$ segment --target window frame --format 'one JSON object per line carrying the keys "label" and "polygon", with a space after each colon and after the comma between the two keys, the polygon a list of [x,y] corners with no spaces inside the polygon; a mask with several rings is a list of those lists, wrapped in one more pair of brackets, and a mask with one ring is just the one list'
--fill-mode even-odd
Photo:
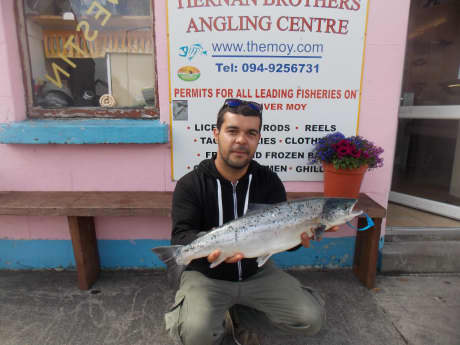
{"label": "window frame", "polygon": [[152,60],[154,73],[153,78],[155,103],[153,107],[148,109],[142,108],[97,107],[79,107],[51,108],[45,108],[33,105],[32,74],[32,63],[28,43],[28,34],[26,22],[26,17],[23,0],[17,0],[14,7],[19,47],[20,59],[23,75],[23,80],[25,92],[26,114],[29,119],[50,119],[80,118],[84,119],[93,118],[138,119],[160,119],[159,104],[158,77],[155,32],[155,23],[154,0],[150,0],[152,33]]}

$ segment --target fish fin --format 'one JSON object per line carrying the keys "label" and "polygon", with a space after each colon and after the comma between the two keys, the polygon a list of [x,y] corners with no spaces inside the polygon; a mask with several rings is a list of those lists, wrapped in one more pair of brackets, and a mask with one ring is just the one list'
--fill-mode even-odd
{"label": "fish fin", "polygon": [[314,229],[313,228],[314,234],[314,240],[318,241],[321,240],[326,229],[326,226],[322,224],[319,225],[319,226]]}
{"label": "fish fin", "polygon": [[167,279],[170,286],[175,289],[178,287],[182,273],[185,271],[186,265],[178,265],[176,262],[176,257],[182,245],[174,245],[172,246],[164,246],[152,248],[152,251],[166,264],[167,268]]}
{"label": "fish fin", "polygon": [[213,268],[217,266],[223,262],[224,262],[226,258],[221,254],[220,256],[222,257],[215,261],[210,264],[210,268]]}
{"label": "fish fin", "polygon": [[258,267],[259,267],[263,266],[272,255],[274,253],[269,253],[258,257],[257,259]]}

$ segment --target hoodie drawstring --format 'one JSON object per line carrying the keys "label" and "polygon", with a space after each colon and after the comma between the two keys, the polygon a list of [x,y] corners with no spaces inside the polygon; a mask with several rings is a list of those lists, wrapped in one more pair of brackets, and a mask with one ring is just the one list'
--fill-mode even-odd
{"label": "hoodie drawstring", "polygon": [[247,191],[245,201],[244,210],[243,215],[246,214],[247,210],[248,210],[249,194],[252,178],[252,174],[250,174],[249,177],[249,179]]}
{"label": "hoodie drawstring", "polygon": [[219,179],[217,177],[217,180],[216,178],[218,190],[217,188],[218,196],[218,201],[219,219],[219,226],[222,226],[223,224],[223,214],[222,197],[221,184]]}
{"label": "hoodie drawstring", "polygon": [[[216,182],[217,180],[218,205],[219,217],[219,226],[223,226],[223,213],[222,194],[222,190],[220,181],[217,177]],[[252,180],[252,174],[249,174],[249,178],[247,190],[245,198],[245,202],[244,206],[243,215],[247,213],[249,202],[249,198],[250,188]],[[236,211],[235,214],[237,214]]]}

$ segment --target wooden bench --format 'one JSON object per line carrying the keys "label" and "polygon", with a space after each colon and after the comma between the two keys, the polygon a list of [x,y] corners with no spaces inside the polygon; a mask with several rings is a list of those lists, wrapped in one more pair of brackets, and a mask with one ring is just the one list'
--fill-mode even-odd
{"label": "wooden bench", "polygon": [[[100,271],[99,255],[95,230],[94,216],[170,216],[172,196],[172,192],[0,192],[0,215],[35,216],[67,216],[78,274],[78,285],[81,290],[88,290],[98,278]],[[353,265],[354,273],[366,287],[373,288],[375,284],[376,269],[382,220],[386,214],[386,210],[366,195],[360,193],[357,208],[364,211],[373,219],[376,226],[368,230],[357,232]],[[322,193],[296,193],[288,193],[288,199],[322,196]],[[360,215],[357,226],[361,227],[366,225],[366,218]]]}

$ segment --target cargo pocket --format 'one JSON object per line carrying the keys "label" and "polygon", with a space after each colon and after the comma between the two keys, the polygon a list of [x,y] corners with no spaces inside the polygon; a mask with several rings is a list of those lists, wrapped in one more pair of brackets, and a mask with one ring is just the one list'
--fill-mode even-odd
{"label": "cargo pocket", "polygon": [[176,297],[176,301],[170,309],[165,315],[165,323],[166,329],[170,335],[178,344],[182,344],[179,334],[179,330],[181,319],[180,320],[182,308],[184,303],[185,296],[179,296],[181,297]]}

